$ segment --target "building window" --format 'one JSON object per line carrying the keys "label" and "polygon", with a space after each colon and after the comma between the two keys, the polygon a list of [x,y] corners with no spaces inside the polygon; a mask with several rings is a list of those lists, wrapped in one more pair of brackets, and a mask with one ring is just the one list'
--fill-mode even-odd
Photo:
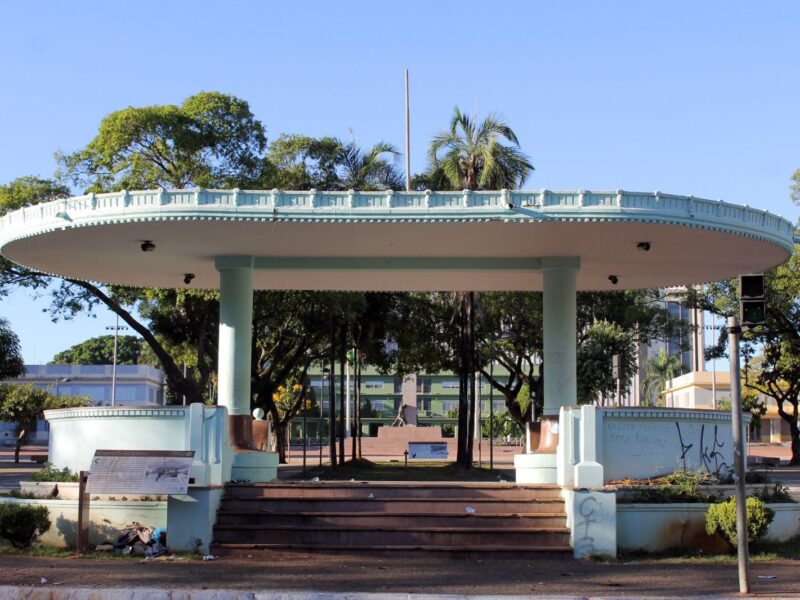
{"label": "building window", "polygon": [[455,380],[447,380],[442,382],[442,388],[445,389],[459,389],[460,385],[459,381]]}
{"label": "building window", "polygon": [[394,379],[394,393],[397,394],[402,394],[402,386],[403,382],[402,378],[398,377],[397,377],[395,378]]}
{"label": "building window", "polygon": [[368,381],[364,383],[364,385],[366,389],[383,389],[384,387],[384,382],[382,381]]}
{"label": "building window", "polygon": [[417,394],[422,393],[427,394],[431,393],[431,389],[432,381],[430,377],[417,377]]}
{"label": "building window", "polygon": [[441,408],[442,412],[446,415],[449,411],[458,411],[458,401],[441,401]]}
{"label": "building window", "polygon": [[422,396],[417,398],[417,406],[419,410],[430,412],[431,410],[432,398],[429,396]]}

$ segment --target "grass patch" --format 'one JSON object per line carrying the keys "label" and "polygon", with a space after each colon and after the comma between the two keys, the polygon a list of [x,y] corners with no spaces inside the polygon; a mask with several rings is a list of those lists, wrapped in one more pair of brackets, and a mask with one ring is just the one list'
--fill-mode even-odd
{"label": "grass patch", "polygon": [[358,459],[335,466],[327,466],[308,468],[304,476],[301,472],[291,477],[295,480],[307,480],[317,477],[322,481],[347,481],[351,480],[374,481],[404,481],[427,482],[439,481],[482,482],[515,481],[513,472],[474,467],[468,470],[454,463],[431,461],[410,461],[407,468],[400,461],[374,462],[364,459]]}
{"label": "grass patch", "polygon": [[[734,564],[738,561],[736,553],[724,554],[713,554],[691,549],[673,549],[657,553],[633,552],[620,553],[619,560],[630,562],[656,562],[668,564]],[[782,542],[761,541],[750,545],[750,561],[760,563],[791,560],[800,560],[800,535]]]}
{"label": "grass patch", "polygon": [[[40,544],[36,544],[25,550],[16,549],[9,543],[5,541],[0,541],[0,554],[37,557],[58,558],[73,558],[77,556],[74,549]],[[80,555],[80,559],[105,560],[140,562],[146,558],[142,555],[124,555],[120,552],[108,551],[103,552],[89,551]],[[202,560],[202,554],[188,552],[172,552],[161,556],[175,557],[181,560]]]}

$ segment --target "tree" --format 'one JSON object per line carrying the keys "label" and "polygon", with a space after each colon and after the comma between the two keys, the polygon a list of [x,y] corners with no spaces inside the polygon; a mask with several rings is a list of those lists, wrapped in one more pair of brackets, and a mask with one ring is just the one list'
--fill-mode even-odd
{"label": "tree", "polygon": [[180,105],[164,105],[125,109],[113,112],[102,120],[97,136],[85,147],[71,154],[58,156],[64,175],[77,184],[87,185],[95,192],[127,189],[151,189],[159,186],[181,188],[190,186],[211,187],[244,187],[259,178],[262,166],[262,153],[266,144],[265,128],[251,113],[248,103],[234,96],[217,92],[202,92],[188,98]]}
{"label": "tree", "polygon": [[11,329],[8,321],[0,317],[0,380],[16,378],[24,374],[24,363],[21,353],[21,349],[18,337]]}
{"label": "tree", "polygon": [[682,366],[681,360],[678,354],[669,354],[662,348],[657,356],[647,361],[645,367],[646,376],[643,382],[642,395],[646,402],[651,402],[654,395],[657,399],[661,391],[665,389],[668,381],[680,374]]}
{"label": "tree", "polygon": [[[24,176],[16,179],[5,185],[0,185],[0,217],[7,212],[28,206],[60,198],[68,197],[70,193],[68,188],[53,180],[40,178],[35,176]],[[50,284],[50,278],[15,264],[0,255],[0,297],[7,295],[11,289],[18,287],[26,287],[36,289],[43,288]]]}
{"label": "tree", "polygon": [[636,370],[636,359],[637,349],[632,331],[626,330],[619,324],[601,320],[590,325],[577,351],[577,363],[580,367],[577,384],[578,404],[588,404],[600,398],[602,406],[608,397],[617,398],[618,382],[612,368],[613,357],[618,355],[621,362],[621,373],[619,389],[626,390]]}
{"label": "tree", "polygon": [[341,191],[346,190],[373,191],[402,189],[403,178],[393,162],[400,154],[392,144],[380,142],[365,150],[352,141],[347,143],[333,137],[315,138],[297,135],[282,135],[270,145],[260,183],[261,187],[302,190]]}
{"label": "tree", "polygon": [[15,463],[19,463],[19,455],[21,446],[31,427],[35,427],[36,420],[41,417],[44,410],[50,409],[89,405],[91,400],[87,397],[67,396],[56,396],[46,389],[39,388],[26,384],[16,384],[14,385],[0,385],[0,421],[13,422],[16,426]]}
{"label": "tree", "polygon": [[[517,137],[508,124],[496,115],[491,114],[479,124],[456,107],[448,129],[435,135],[429,147],[429,178],[436,182],[447,181],[451,190],[466,189],[470,190],[487,189],[510,189],[519,187],[534,168],[525,154],[520,151]],[[503,140],[510,143],[504,145]]]}
{"label": "tree", "polygon": [[[114,335],[105,335],[88,339],[65,350],[56,354],[50,364],[99,365],[112,364],[114,359]],[[141,338],[133,336],[122,335],[118,336],[116,364],[124,364],[133,365],[138,364],[142,348]]]}

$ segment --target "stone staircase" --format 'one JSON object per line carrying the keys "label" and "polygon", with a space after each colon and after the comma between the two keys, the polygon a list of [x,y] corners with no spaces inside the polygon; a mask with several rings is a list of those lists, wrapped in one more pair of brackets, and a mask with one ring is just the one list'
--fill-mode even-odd
{"label": "stone staircase", "polygon": [[220,555],[266,550],[339,551],[381,551],[418,550],[489,553],[508,552],[526,552],[560,554],[571,553],[563,501],[558,487],[490,483],[330,482],[314,483],[231,484],[227,485],[215,526],[212,552]]}

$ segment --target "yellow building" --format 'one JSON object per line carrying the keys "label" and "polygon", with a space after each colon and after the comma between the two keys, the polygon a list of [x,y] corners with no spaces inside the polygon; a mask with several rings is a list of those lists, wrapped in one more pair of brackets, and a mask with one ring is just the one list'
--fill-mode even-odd
{"label": "yellow building", "polygon": [[[712,410],[717,409],[727,409],[730,405],[730,373],[726,371],[693,371],[670,380],[665,389],[660,395],[660,399],[664,406],[669,407]],[[751,440],[774,443],[787,442],[791,439],[788,425],[778,414],[776,402],[773,398],[761,395],[766,404],[767,411],[762,419],[760,431],[751,431]]]}

